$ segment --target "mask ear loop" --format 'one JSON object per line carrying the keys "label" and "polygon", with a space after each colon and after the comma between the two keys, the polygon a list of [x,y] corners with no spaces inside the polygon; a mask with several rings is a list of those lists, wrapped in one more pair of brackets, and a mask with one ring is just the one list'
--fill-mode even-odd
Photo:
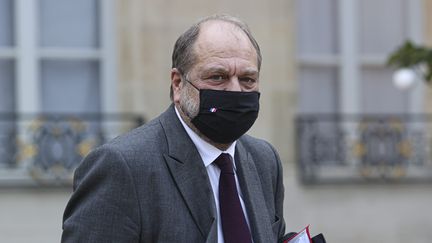
{"label": "mask ear loop", "polygon": [[184,76],[183,75],[183,79],[191,85],[197,90],[200,91],[200,89],[198,88],[190,81]]}

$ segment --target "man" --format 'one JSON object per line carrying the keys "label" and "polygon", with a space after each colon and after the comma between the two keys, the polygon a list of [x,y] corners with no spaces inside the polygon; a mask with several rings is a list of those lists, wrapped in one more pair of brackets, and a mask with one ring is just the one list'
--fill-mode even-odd
{"label": "man", "polygon": [[261,63],[261,54],[257,43],[244,23],[234,17],[221,15],[209,17],[192,26],[177,40],[173,53],[173,64],[171,72],[171,97],[173,104],[161,115],[147,124],[113,140],[90,153],[75,172],[74,192],[64,214],[62,242],[175,242],[262,243],[277,242],[284,235],[282,169],[278,155],[272,146],[266,142],[243,134],[251,127],[258,115],[259,101],[259,74]]}

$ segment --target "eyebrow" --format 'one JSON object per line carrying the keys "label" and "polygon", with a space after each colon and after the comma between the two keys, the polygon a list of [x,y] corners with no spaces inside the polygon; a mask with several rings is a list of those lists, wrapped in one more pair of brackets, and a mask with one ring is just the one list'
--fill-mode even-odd
{"label": "eyebrow", "polygon": [[221,66],[212,66],[214,67],[210,67],[204,70],[203,73],[207,74],[216,73],[227,73],[230,71],[226,68]]}
{"label": "eyebrow", "polygon": [[[219,73],[229,73],[229,71],[227,68],[220,66],[213,66],[215,67],[210,67],[204,70],[203,72],[204,74]],[[246,68],[242,73],[241,71],[241,76],[251,76],[258,75],[259,73],[259,71],[257,69],[253,68]]]}
{"label": "eyebrow", "polygon": [[248,68],[241,74],[247,76],[252,76],[257,75],[259,74],[258,70],[257,70],[253,68]]}

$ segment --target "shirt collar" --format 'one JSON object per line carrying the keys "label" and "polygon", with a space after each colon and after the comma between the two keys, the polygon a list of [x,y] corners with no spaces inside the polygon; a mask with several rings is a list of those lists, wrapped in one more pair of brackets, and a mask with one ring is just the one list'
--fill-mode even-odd
{"label": "shirt collar", "polygon": [[[217,148],[206,141],[199,136],[184,122],[179,113],[176,107],[175,106],[175,110],[176,114],[182,125],[193,142],[197,149],[202,159],[205,166],[206,167],[210,165],[221,153],[228,153],[232,158],[234,162],[235,149],[236,141],[235,141],[229,146],[227,150],[223,151]],[[235,167],[235,163],[233,163],[234,165],[234,169]]]}

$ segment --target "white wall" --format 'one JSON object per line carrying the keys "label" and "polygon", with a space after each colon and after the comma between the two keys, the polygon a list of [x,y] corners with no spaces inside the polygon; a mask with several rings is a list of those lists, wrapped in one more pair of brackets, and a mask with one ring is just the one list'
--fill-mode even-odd
{"label": "white wall", "polygon": [[430,184],[407,185],[393,184],[343,185],[334,185],[302,186],[296,179],[295,170],[292,165],[284,164],[285,192],[284,215],[287,226],[287,231],[297,231],[310,224],[311,234],[315,235],[321,232],[326,236],[326,240],[330,243],[404,243],[408,242],[423,243],[431,243],[432,235],[432,215],[431,211],[432,199],[432,188]]}
{"label": "white wall", "polygon": [[66,203],[70,196],[69,190],[65,189],[0,189],[0,242],[5,243],[51,243],[60,242],[61,234],[62,216]]}

